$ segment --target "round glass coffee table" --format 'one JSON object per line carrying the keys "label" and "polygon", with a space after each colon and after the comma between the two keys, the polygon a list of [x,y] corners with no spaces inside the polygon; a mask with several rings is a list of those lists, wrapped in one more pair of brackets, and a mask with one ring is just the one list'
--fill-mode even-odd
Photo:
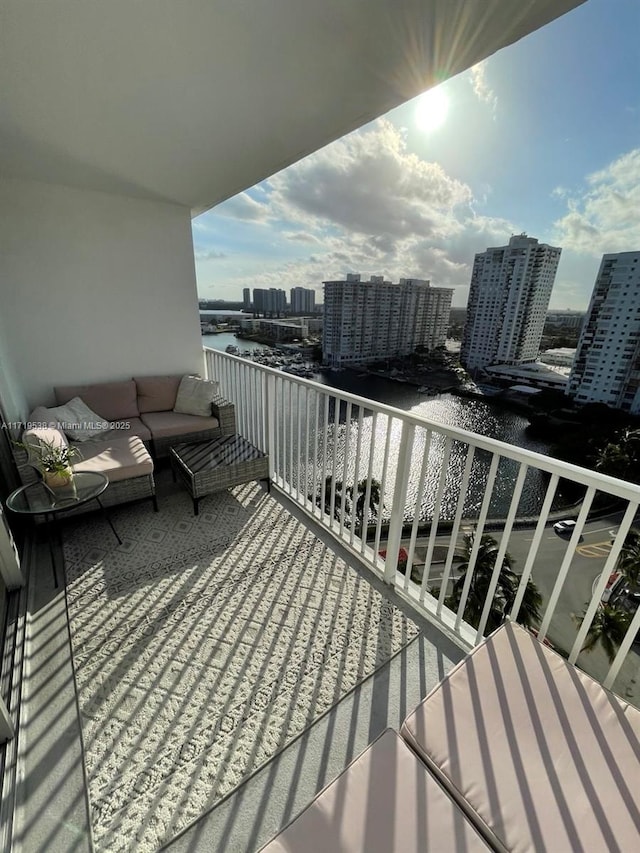
{"label": "round glass coffee table", "polygon": [[50,527],[62,513],[72,510],[95,499],[119,544],[123,544],[100,498],[109,485],[108,477],[100,472],[75,472],[72,484],[56,490],[48,488],[42,480],[19,488],[10,494],[6,501],[7,508],[16,514],[34,517],[43,516],[49,532],[48,539],[55,585],[58,586],[55,557],[51,538]]}

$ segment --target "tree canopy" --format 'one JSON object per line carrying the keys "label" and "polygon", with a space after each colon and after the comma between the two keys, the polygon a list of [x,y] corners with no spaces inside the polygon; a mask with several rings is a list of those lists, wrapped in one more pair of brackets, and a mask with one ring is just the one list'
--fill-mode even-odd
{"label": "tree canopy", "polygon": [[[591,651],[599,644],[605,652],[610,663],[615,659],[618,649],[626,634],[631,621],[631,613],[613,604],[601,603],[597,610],[583,646],[583,651]],[[586,614],[586,605],[581,616],[574,617],[578,625],[581,626]]]}
{"label": "tree canopy", "polygon": [[[482,534],[473,571],[473,576],[463,616],[465,620],[474,627],[479,627],[481,617],[499,550],[498,540],[487,534]],[[513,558],[505,552],[484,635],[489,634],[503,623],[512,610],[521,578],[513,570]],[[536,626],[539,622],[542,598],[534,582],[530,579],[526,585],[523,599],[517,618],[518,622],[528,628]],[[460,604],[474,541],[474,535],[465,535],[464,540],[463,561],[459,564],[460,576],[454,581],[452,592],[445,602],[450,609],[457,611]]]}

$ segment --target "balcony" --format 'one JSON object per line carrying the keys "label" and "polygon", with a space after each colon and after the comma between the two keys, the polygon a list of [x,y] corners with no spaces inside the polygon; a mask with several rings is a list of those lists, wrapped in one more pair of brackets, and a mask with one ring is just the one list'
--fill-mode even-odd
{"label": "balcony", "polygon": [[[3,822],[11,850],[155,850],[185,828],[186,834],[169,845],[171,850],[253,851],[259,848],[388,725],[398,727],[408,712],[464,654],[457,644],[418,615],[283,494],[252,483],[203,501],[196,521],[189,498],[165,470],[158,471],[159,515],[145,502],[114,509],[110,516],[124,543],[122,551],[101,517],[76,519],[64,525],[66,591],[54,587],[47,544],[31,543],[28,589],[19,622],[25,634],[22,686],[13,688],[19,701],[18,736],[8,744]],[[268,733],[266,746],[254,729],[248,733],[272,760],[248,757],[246,744],[231,742],[235,732],[226,734],[225,774],[208,789],[194,755],[211,754],[208,727],[215,720],[231,721],[238,705]],[[319,572],[309,584],[309,565],[325,570],[329,586],[339,585],[321,611],[326,624],[310,622],[300,601],[324,595]],[[271,666],[267,674],[238,672],[237,656],[224,668],[214,660],[221,649],[232,643],[251,649],[247,667]],[[170,757],[182,784],[150,800],[146,786]],[[388,650],[383,621],[389,607],[415,631]],[[202,572],[204,549],[214,560],[224,554],[230,575],[215,578],[215,593]],[[268,599],[256,591],[261,575],[272,572],[276,585]],[[278,694],[264,712],[256,703],[273,678]],[[270,661],[258,660],[261,648],[279,641]],[[237,788],[237,763],[245,764],[246,781]],[[360,626],[363,644],[344,643]],[[313,720],[295,717],[306,706],[313,707]],[[249,639],[258,625],[264,642]],[[306,659],[300,659],[300,646],[309,643]],[[350,664],[342,644],[357,655]],[[162,729],[166,737],[159,743],[153,733]],[[134,580],[124,580],[133,565]]]}
{"label": "balcony", "polygon": [[[408,712],[502,616],[523,620],[527,614],[527,582],[534,581],[542,597],[535,632],[576,664],[637,706],[638,653],[631,644],[640,626],[639,610],[612,661],[602,651],[580,652],[638,508],[640,488],[451,427],[443,427],[395,409],[211,350],[205,350],[206,371],[236,404],[239,433],[269,452],[273,486],[271,496],[254,483],[210,498],[195,525],[190,501],[166,470],[159,472],[160,515],[144,504],[118,508],[112,516],[125,545],[119,549],[102,519],[70,521],[65,530],[66,594],[54,587],[47,548],[31,545],[32,569],[22,615],[26,639],[18,737],[9,747],[5,779],[4,821],[17,849],[87,850],[115,850],[171,842],[168,850],[255,850],[283,826],[387,726],[398,727]],[[148,796],[149,779],[173,756],[190,754],[210,719],[229,719],[224,709],[255,698],[231,662],[211,679],[219,649],[244,637],[242,606],[255,608],[262,632],[277,649],[269,677],[287,699],[282,707],[269,702],[258,727],[269,733],[261,758],[248,760],[242,741],[227,743],[223,766],[237,769],[206,787],[205,760],[181,768],[180,790],[158,784]],[[307,718],[295,725],[289,720],[303,707],[304,689],[286,695],[285,683],[298,664],[293,639],[320,635],[322,623],[339,650],[357,634],[358,596],[364,596],[370,626],[360,633],[374,643],[374,659],[356,649],[358,675],[350,681],[346,654],[333,681],[330,658],[315,648],[315,693]],[[482,601],[472,583],[472,571],[461,572],[460,555],[471,532],[470,567],[482,559],[482,534],[495,537],[494,566]],[[316,623],[298,623],[300,587],[308,590],[311,577],[324,610]],[[215,587],[227,591],[217,604],[205,571],[204,551],[231,573]],[[501,569],[511,561],[517,575],[515,597],[505,603]],[[552,532],[552,520],[567,515],[576,518],[576,527],[565,537]],[[257,589],[273,576],[283,578],[273,603]],[[571,510],[555,508],[566,482],[573,486]],[[380,628],[384,612],[400,626],[400,640]],[[150,753],[142,773],[138,764],[145,749]],[[398,555],[406,554],[409,570],[398,565]],[[131,557],[142,542],[144,559]],[[246,665],[259,665],[256,649]],[[213,685],[213,693],[203,697],[204,684]],[[73,637],[74,665],[70,655],[69,631]],[[87,759],[83,767],[80,727]],[[586,611],[581,627],[573,616]]]}
{"label": "balcony", "polygon": [[[0,405],[6,420],[20,422],[60,381],[81,383],[137,374],[191,372],[201,369],[191,218],[443,79],[469,67],[580,4],[581,0],[535,0],[517,13],[503,0],[470,11],[464,2],[319,4],[304,10],[300,3],[256,4],[250,21],[242,4],[193,3],[176,14],[170,4],[95,4],[78,15],[78,4],[66,1],[54,5],[14,3],[2,32],[3,105],[2,256],[3,311],[0,320]],[[273,516],[297,518],[316,540],[342,556],[359,576],[423,628],[423,633],[227,799],[172,849],[252,850],[287,821],[386,724],[395,725],[481,634],[445,605],[457,566],[454,545],[475,518],[476,530],[489,529],[490,501],[463,505],[460,516],[443,472],[462,447],[472,447],[475,461],[463,462],[458,482],[472,484],[487,463],[487,494],[502,489],[501,460],[549,473],[546,462],[436,427],[372,404],[361,417],[356,398],[332,399],[294,381],[287,385],[268,371],[248,373],[232,359],[214,364],[241,414],[243,433],[273,451],[274,496],[266,501]],[[25,671],[11,698],[19,735],[6,746],[0,844],[24,850],[88,850],[99,835],[89,819],[64,594],[53,586],[46,547],[28,547],[29,585],[16,625],[25,659],[5,660],[5,668]],[[344,449],[364,452],[375,419],[371,472],[380,475],[388,516],[371,517],[371,536],[362,536],[345,500],[336,512],[335,488],[329,491],[329,514],[314,499],[310,486],[366,477]],[[564,640],[559,615],[574,568],[561,558],[557,584],[549,591],[542,631],[577,660],[575,626],[567,621]],[[421,446],[425,460],[425,513],[439,507],[429,526],[405,530],[420,483],[408,476]],[[623,644],[612,667],[595,655],[585,662],[626,695],[631,642]],[[533,528],[534,541],[517,567],[537,579],[545,545],[543,528]],[[163,589],[150,584],[136,611],[143,620],[165,595],[171,602],[171,572]],[[637,497],[630,487],[595,478],[585,487],[608,491],[631,505]],[[416,561],[418,582],[396,571],[396,550],[403,546]],[[515,553],[519,511],[506,510],[502,536]],[[278,405],[301,397],[310,414],[286,422]],[[95,644],[106,642],[99,613],[89,625]],[[623,515],[607,567],[614,562],[629,517]],[[116,524],[134,525],[138,510],[118,509]],[[108,566],[114,546],[106,544],[106,556],[89,565],[97,572]],[[370,64],[361,60],[373,42],[386,45]],[[312,409],[328,429],[307,434]],[[81,522],[65,531],[67,547],[79,541]],[[584,473],[562,467],[549,475],[574,477],[582,485]],[[167,502],[178,492],[167,477],[161,492]],[[133,605],[112,587],[105,601]],[[515,475],[515,486],[527,495],[528,480]],[[334,433],[342,443],[331,456],[329,442]],[[244,381],[252,381],[260,397],[251,398]],[[304,456],[302,434],[316,453]],[[578,597],[597,603],[597,589]],[[170,540],[167,529],[159,527],[154,536]],[[425,454],[427,433],[434,456]]]}
{"label": "balcony", "polygon": [[[638,611],[614,660],[582,651],[604,589],[638,511],[640,487],[472,433],[432,423],[390,407],[306,381],[211,350],[206,350],[207,373],[221,382],[222,392],[236,403],[240,431],[257,446],[270,451],[273,482],[312,519],[327,529],[353,555],[429,620],[433,620],[467,650],[480,640],[491,624],[492,602],[507,555],[512,556],[520,580],[509,616],[518,621],[528,582],[533,579],[542,596],[539,624],[535,626],[541,640],[547,640],[605,686],[638,703],[640,694],[635,686],[639,660],[631,645],[640,626]],[[474,627],[465,622],[465,610],[471,591],[471,577],[485,532],[497,539],[498,551],[486,599]],[[459,575],[456,569],[462,539],[472,534],[473,542],[455,613],[445,604]],[[361,506],[370,506],[376,480],[382,495],[381,506],[367,517],[367,535],[361,535],[362,519],[351,517],[348,495],[359,495]],[[569,515],[577,520],[571,536],[565,539],[552,532],[552,522]],[[398,553],[403,546],[413,572],[398,571]],[[386,558],[379,556],[383,539]]]}

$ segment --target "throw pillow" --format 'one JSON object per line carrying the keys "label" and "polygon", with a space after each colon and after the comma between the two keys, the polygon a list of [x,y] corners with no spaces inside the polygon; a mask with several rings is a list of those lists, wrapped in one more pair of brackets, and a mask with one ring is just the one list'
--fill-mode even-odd
{"label": "throw pillow", "polygon": [[71,440],[80,441],[85,441],[109,431],[111,427],[110,423],[102,418],[89,408],[80,397],[75,397],[63,406],[48,409],[48,421],[56,421],[58,425]]}
{"label": "throw pillow", "polygon": [[68,442],[62,430],[59,428],[56,420],[50,417],[50,410],[42,406],[38,406],[31,412],[27,421],[25,427],[21,440],[26,443],[33,438],[35,443],[39,442],[60,447],[64,447],[68,446]]}
{"label": "throw pillow", "polygon": [[173,411],[177,413],[202,416],[212,416],[211,404],[218,391],[218,382],[203,379],[193,376],[184,376],[180,383]]}
{"label": "throw pillow", "polygon": [[26,446],[28,457],[28,462],[35,467],[39,467],[40,451],[50,446],[63,448],[68,446],[68,442],[62,430],[57,427],[57,422],[49,417],[49,410],[43,407],[37,407],[29,416],[24,430],[21,437],[21,443]]}

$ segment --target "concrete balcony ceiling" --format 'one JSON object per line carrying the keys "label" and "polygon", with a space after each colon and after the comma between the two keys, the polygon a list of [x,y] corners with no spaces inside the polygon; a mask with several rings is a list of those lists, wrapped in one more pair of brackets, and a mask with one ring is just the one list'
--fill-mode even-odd
{"label": "concrete balcony ceiling", "polygon": [[197,214],[261,180],[447,78],[467,68],[577,6],[584,0],[321,0],[309,4],[294,0],[190,0],[180,3],[167,0],[111,0],[107,3],[60,0],[44,3],[7,0],[3,5],[0,45],[1,175],[179,203]]}

